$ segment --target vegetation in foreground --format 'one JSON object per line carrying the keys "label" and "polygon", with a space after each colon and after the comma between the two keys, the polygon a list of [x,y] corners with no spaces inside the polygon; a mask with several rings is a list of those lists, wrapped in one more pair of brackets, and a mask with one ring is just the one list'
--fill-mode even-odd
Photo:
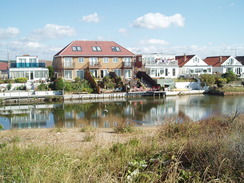
{"label": "vegetation in foreground", "polygon": [[[20,146],[20,138],[15,137],[10,141],[4,143],[0,141],[0,181],[3,182],[181,182],[242,182],[244,178],[244,161],[243,157],[244,153],[244,130],[243,115],[235,114],[228,116],[217,116],[198,122],[193,122],[186,119],[181,123],[177,123],[176,120],[170,119],[163,125],[159,127],[154,135],[149,135],[141,131],[136,130],[128,131],[125,135],[117,132],[125,132],[121,129],[116,131],[117,138],[121,138],[121,135],[133,137],[124,142],[118,142],[108,146],[95,146],[89,149],[87,143],[94,143],[95,138],[89,138],[79,150],[79,148],[75,151],[68,148],[60,148],[54,145],[37,145]],[[88,128],[77,131],[77,133],[97,133]],[[59,131],[49,133],[63,133]]]}

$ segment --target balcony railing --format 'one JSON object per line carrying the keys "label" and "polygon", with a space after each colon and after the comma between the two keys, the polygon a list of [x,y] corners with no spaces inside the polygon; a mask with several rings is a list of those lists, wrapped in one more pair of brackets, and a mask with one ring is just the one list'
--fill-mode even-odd
{"label": "balcony railing", "polygon": [[123,62],[122,65],[123,68],[132,68],[132,63],[130,62]]}
{"label": "balcony railing", "polygon": [[92,69],[98,69],[102,66],[101,65],[100,63],[96,63],[90,62],[89,64],[89,68]]}
{"label": "balcony railing", "polygon": [[178,65],[178,61],[176,60],[157,60],[155,61],[146,61],[145,66],[177,66]]}
{"label": "balcony railing", "polygon": [[10,68],[32,68],[41,67],[45,67],[45,63],[11,63],[10,66]]}

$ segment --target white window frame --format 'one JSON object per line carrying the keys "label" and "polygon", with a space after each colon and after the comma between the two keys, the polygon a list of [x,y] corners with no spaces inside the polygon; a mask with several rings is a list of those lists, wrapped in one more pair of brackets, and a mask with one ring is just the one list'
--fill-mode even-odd
{"label": "white window frame", "polygon": [[124,77],[127,78],[131,78],[132,74],[132,73],[131,69],[125,69],[124,72]]}
{"label": "white window frame", "polygon": [[76,77],[78,77],[82,79],[84,79],[84,70],[77,70],[76,73]]}
{"label": "white window frame", "polygon": [[118,57],[113,57],[113,63],[118,63]]}
{"label": "white window frame", "polygon": [[72,67],[73,63],[73,59],[70,57],[65,57],[64,60],[64,67]]}
{"label": "white window frame", "polygon": [[79,63],[84,63],[84,57],[79,57],[78,60]]}
{"label": "white window frame", "polygon": [[[68,80],[71,80],[72,78],[72,70],[64,70],[64,78]],[[68,75],[66,74],[69,73]],[[68,76],[68,77],[67,78],[67,76]]]}
{"label": "white window frame", "polygon": [[104,57],[103,59],[103,63],[109,63],[109,58],[108,57]]}
{"label": "white window frame", "polygon": [[89,59],[90,65],[94,66],[94,65],[98,64],[98,58],[96,57],[90,57]]}
{"label": "white window frame", "polygon": [[115,74],[119,77],[121,76],[121,69],[114,69]]}

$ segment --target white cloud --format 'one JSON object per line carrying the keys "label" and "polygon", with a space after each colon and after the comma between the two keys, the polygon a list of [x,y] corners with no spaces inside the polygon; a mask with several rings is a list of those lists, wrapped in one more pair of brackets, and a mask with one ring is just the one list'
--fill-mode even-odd
{"label": "white cloud", "polygon": [[183,27],[184,26],[184,22],[185,18],[180,14],[176,14],[172,16],[166,16],[160,13],[148,13],[143,16],[136,19],[132,24],[135,27],[140,27],[148,29],[166,28],[168,28],[172,25],[179,26],[179,27]]}
{"label": "white cloud", "polygon": [[43,28],[35,30],[32,33],[27,39],[36,41],[40,40],[49,39],[53,39],[61,37],[70,36],[74,36],[76,35],[76,31],[72,27],[68,26],[62,26],[54,24],[46,24]]}
{"label": "white cloud", "polygon": [[147,40],[142,40],[141,39],[140,44],[147,45],[145,44],[156,45],[168,45],[168,42],[164,40],[156,39],[149,39]]}
{"label": "white cloud", "polygon": [[85,16],[82,17],[82,21],[89,22],[93,22],[98,23],[100,20],[100,18],[99,18],[97,13],[95,13]]}
{"label": "white cloud", "polygon": [[128,33],[126,29],[125,28],[121,28],[117,31],[120,33],[124,36],[128,36]]}
{"label": "white cloud", "polygon": [[17,36],[20,32],[18,28],[13,27],[9,27],[5,29],[1,28],[0,29],[0,39],[4,39],[13,38]]}
{"label": "white cloud", "polygon": [[121,33],[126,33],[128,31],[124,28],[122,28],[117,31]]}

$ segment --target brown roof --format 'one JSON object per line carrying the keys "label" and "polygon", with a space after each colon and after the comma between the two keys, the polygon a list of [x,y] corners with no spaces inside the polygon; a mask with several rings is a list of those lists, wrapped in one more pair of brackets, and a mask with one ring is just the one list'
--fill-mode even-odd
{"label": "brown roof", "polygon": [[53,61],[45,60],[39,60],[40,63],[45,63],[45,67],[52,66]]}
{"label": "brown roof", "polygon": [[189,60],[195,56],[196,55],[183,55],[181,56],[177,56],[176,57],[175,56],[176,60],[178,60],[178,65],[181,67],[185,65]]}
{"label": "brown roof", "polygon": [[244,56],[237,56],[236,59],[240,62],[241,62],[242,65],[244,65]]}
{"label": "brown roof", "polygon": [[224,63],[230,56],[215,56],[213,57],[207,57],[203,60],[209,65],[213,65],[211,66],[217,67]]}
{"label": "brown roof", "polygon": [[0,70],[5,71],[3,70],[8,70],[8,63],[6,62],[0,62]]}
{"label": "brown roof", "polygon": [[[56,54],[55,56],[134,56],[134,54],[118,44],[112,41],[73,41]],[[91,47],[96,46],[101,48],[101,51],[93,51]],[[82,51],[73,51],[73,49],[72,48],[76,46],[77,48],[77,46],[81,48]],[[112,47],[119,47],[120,51],[112,51]]]}

